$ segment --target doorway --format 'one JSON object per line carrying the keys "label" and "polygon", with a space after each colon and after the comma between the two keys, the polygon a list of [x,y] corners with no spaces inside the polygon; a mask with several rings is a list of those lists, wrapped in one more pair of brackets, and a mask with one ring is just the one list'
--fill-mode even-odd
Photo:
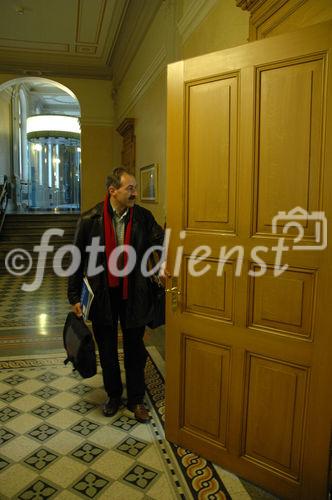
{"label": "doorway", "polygon": [[0,112],[4,129],[1,140],[2,144],[0,172],[0,183],[6,175],[10,182],[12,195],[8,205],[8,211],[14,213],[80,211],[81,140],[80,135],[80,105],[75,95],[67,88],[57,82],[43,78],[20,78],[6,82],[0,86]]}

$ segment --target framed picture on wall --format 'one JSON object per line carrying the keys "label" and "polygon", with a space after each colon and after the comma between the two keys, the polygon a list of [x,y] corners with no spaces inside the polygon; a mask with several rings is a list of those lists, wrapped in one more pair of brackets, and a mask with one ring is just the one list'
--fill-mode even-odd
{"label": "framed picture on wall", "polygon": [[158,165],[154,163],[140,168],[140,200],[143,202],[152,202],[156,203],[158,200]]}

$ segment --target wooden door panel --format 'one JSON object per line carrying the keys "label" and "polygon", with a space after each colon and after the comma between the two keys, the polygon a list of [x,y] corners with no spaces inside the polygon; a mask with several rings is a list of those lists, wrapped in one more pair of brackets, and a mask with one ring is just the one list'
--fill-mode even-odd
{"label": "wooden door panel", "polygon": [[247,389],[246,399],[247,403],[247,409],[245,417],[243,456],[258,463],[260,467],[270,468],[274,474],[281,474],[300,482],[301,475],[302,447],[304,428],[304,417],[306,408],[308,368],[283,363],[279,361],[261,357],[248,352]]}
{"label": "wooden door panel", "polygon": [[[281,333],[304,339],[311,339],[314,325],[314,319],[316,283],[317,274],[315,270],[294,268],[289,268],[281,275],[277,277],[273,277],[274,266],[270,266],[264,276],[256,277],[251,277],[249,307],[248,313],[249,321],[248,326],[251,328],[259,328],[271,333]],[[251,267],[252,270],[258,270],[254,263]]]}
{"label": "wooden door panel", "polygon": [[[271,234],[271,220],[280,210],[287,211],[299,206],[308,211],[320,210],[320,195],[321,155],[323,140],[323,117],[322,113],[325,99],[324,74],[325,58],[321,56],[317,61],[315,55],[312,60],[290,62],[286,61],[277,65],[267,65],[256,70],[256,86],[255,95],[257,112],[255,125],[256,135],[256,192],[257,200],[254,204],[257,208],[254,225],[256,233]],[[308,236],[314,237],[314,225],[312,221],[304,232]]]}
{"label": "wooden door panel", "polygon": [[[218,269],[218,262],[214,259],[205,259],[199,262],[196,261],[192,258],[185,256],[182,266],[183,274],[182,282],[183,298],[183,311],[189,313],[201,315],[212,318],[216,318],[228,322],[233,322],[234,274],[234,263],[230,261],[224,263],[224,273],[220,276],[217,275]],[[206,265],[210,266],[209,271],[199,276],[193,276],[191,272],[191,264],[195,263],[194,270],[198,273],[203,271]]]}
{"label": "wooden door panel", "polygon": [[[181,429],[189,433],[193,433],[200,437],[211,439],[225,447],[228,410],[229,370],[230,357],[229,348],[205,342],[200,342],[183,334],[183,362],[184,368],[182,385],[183,389],[183,394],[182,398],[184,402]],[[202,388],[202,378],[205,382]],[[200,368],[197,370],[198,364]]]}
{"label": "wooden door panel", "polygon": [[[205,81],[194,81],[187,85],[186,92],[187,133],[188,139],[187,162],[187,182],[188,212],[187,227],[195,229],[213,229],[234,232],[235,216],[235,200],[236,162],[237,140],[238,86],[237,77],[223,75],[216,79]],[[209,163],[209,176],[203,175],[202,165]],[[214,203],[210,202],[212,196]]]}
{"label": "wooden door panel", "polygon": [[[332,345],[331,339],[332,321],[331,309],[332,255],[330,246],[324,250],[289,250],[281,260],[290,266],[284,273],[274,277],[276,264],[274,247],[282,235],[291,248],[297,230],[282,234],[286,221],[279,221],[276,234],[272,232],[272,219],[280,211],[288,211],[298,206],[307,211],[322,211],[332,221],[332,141],[332,66],[328,63],[332,56],[332,24],[326,23],[288,34],[173,64],[169,66],[168,93],[168,223],[172,231],[168,255],[168,268],[172,274],[176,263],[181,262],[178,284],[180,293],[176,308],[172,299],[167,301],[166,364],[166,435],[171,441],[194,450],[284,498],[310,500],[322,500],[326,495],[332,415],[331,373]],[[301,223],[305,229],[302,245],[315,245],[315,221],[305,218]],[[267,269],[263,276],[253,276],[248,273],[261,268],[252,251],[259,246]],[[220,249],[231,250],[237,247],[244,248],[239,260],[235,254],[221,255]],[[193,276],[192,269],[201,270],[210,265],[208,272]],[[218,273],[219,263],[224,263],[223,273]]]}

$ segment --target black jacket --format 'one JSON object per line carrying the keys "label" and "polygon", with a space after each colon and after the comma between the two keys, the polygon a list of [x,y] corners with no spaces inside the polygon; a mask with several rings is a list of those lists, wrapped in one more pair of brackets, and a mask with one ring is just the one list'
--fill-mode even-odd
{"label": "black jacket", "polygon": [[[153,245],[163,245],[164,232],[155,220],[151,212],[140,206],[134,204],[131,237],[131,244],[135,249],[137,258],[135,267],[128,277],[128,295],[126,319],[126,328],[133,328],[145,325],[150,322],[152,315],[152,305],[150,280],[142,275],[140,267],[142,258],[146,250]],[[100,237],[100,245],[104,245],[104,231],[103,202],[81,215],[78,221],[75,236],[74,243],[81,252],[81,262],[77,271],[68,280],[68,298],[71,305],[80,302],[83,275],[86,273],[89,255],[86,251],[86,246],[90,245],[93,237]],[[90,310],[89,319],[98,324],[110,324],[112,320],[112,305],[110,301],[106,267],[106,259],[105,252],[99,252],[97,257],[96,266],[102,265],[103,271],[95,276],[88,276],[89,282],[94,293],[94,299]]]}

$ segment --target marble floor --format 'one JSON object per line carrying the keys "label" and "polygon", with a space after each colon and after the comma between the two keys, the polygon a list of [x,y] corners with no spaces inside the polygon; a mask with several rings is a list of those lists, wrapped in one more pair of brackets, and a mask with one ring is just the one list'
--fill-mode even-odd
{"label": "marble floor", "polygon": [[[176,449],[163,438],[169,459],[177,469],[177,483],[164,469],[168,462],[160,462],[160,451],[152,436],[150,426],[137,425],[131,415],[124,413],[106,423],[100,411],[100,406],[105,396],[99,375],[88,380],[77,380],[68,367],[63,366],[64,353],[62,341],[62,332],[64,320],[70,308],[66,298],[66,280],[53,275],[46,276],[40,288],[34,292],[22,292],[22,283],[32,283],[33,277],[16,278],[9,275],[0,276],[1,303],[0,308],[0,353],[2,365],[0,407],[0,421],[3,425],[0,435],[0,483],[17,470],[25,479],[18,484],[14,482],[8,491],[2,493],[4,498],[37,498],[41,490],[45,498],[121,498],[125,499],[146,498],[198,498],[198,492],[191,487],[188,478],[175,459]],[[200,494],[200,498],[255,499],[275,499],[272,495],[212,464],[208,463],[219,486],[211,497]],[[152,349],[159,361],[160,381],[162,377],[164,358],[164,327],[153,331],[147,330],[145,338],[148,349]],[[163,399],[158,401],[150,394],[148,401],[150,413],[154,415],[154,424],[162,435],[162,417]],[[110,427],[120,418],[132,423],[127,428],[117,428],[117,439],[111,436],[112,445],[103,446],[103,436],[110,436]],[[105,464],[118,452],[127,466],[120,467],[121,459],[114,459],[120,469],[110,475]],[[66,471],[66,466],[74,470],[75,480],[59,479],[62,470]],[[67,432],[72,439],[68,450],[57,442]],[[144,483],[147,487],[142,488],[135,482],[139,476],[146,474],[150,479]],[[172,493],[167,496],[160,496],[160,485],[165,483]],[[144,460],[134,457],[135,463],[127,462],[129,448]],[[78,427],[84,432],[90,425],[93,430],[82,441]],[[94,464],[91,468],[84,457],[90,457]],[[150,453],[155,454],[155,463],[148,457]],[[13,446],[15,442],[24,446]],[[40,465],[44,472],[37,470]],[[14,367],[8,364],[11,359]]]}
{"label": "marble floor", "polygon": [[[61,349],[63,345],[62,336],[63,326],[66,315],[70,310],[66,295],[67,280],[52,274],[46,275],[39,289],[32,292],[24,292],[21,286],[25,283],[33,283],[33,276],[16,278],[8,274],[0,276],[0,291],[1,295],[0,312],[0,337],[1,355],[9,354],[41,354],[45,352],[50,352],[55,349]],[[155,345],[164,358],[164,326],[156,330],[146,330],[145,341],[147,345]]]}

